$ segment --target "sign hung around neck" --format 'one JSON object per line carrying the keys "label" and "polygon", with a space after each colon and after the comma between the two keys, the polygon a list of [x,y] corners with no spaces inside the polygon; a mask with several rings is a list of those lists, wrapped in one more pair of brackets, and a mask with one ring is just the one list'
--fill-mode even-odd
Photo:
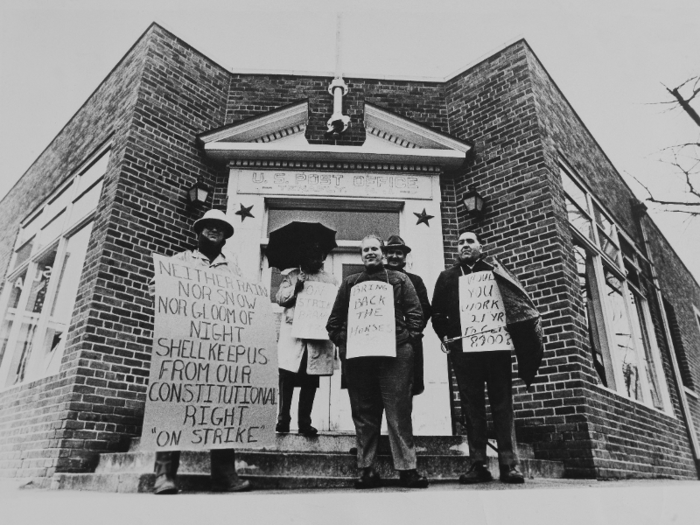
{"label": "sign hung around neck", "polygon": [[278,392],[278,374],[274,322],[267,289],[259,284],[215,268],[202,268],[193,263],[154,254],[155,282],[154,308],[155,312],[153,348],[141,444],[145,450],[206,450],[210,449],[263,446],[274,442]]}
{"label": "sign hung around neck", "polygon": [[506,327],[506,319],[504,306],[500,290],[492,271],[483,271],[461,276],[458,283],[459,288],[460,324],[462,332],[462,346],[464,352],[509,351],[513,349],[512,341]]}

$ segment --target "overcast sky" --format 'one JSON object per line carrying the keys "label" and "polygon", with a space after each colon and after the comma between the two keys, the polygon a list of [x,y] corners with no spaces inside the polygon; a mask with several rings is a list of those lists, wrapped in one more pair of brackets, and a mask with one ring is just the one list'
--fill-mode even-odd
{"label": "overcast sky", "polygon": [[[632,174],[664,197],[679,191],[681,181],[671,166],[659,161],[663,147],[698,139],[698,129],[685,114],[654,103],[669,100],[662,83],[673,87],[700,73],[700,0],[620,0],[552,1],[536,0],[480,1],[417,0],[332,1],[148,0],[51,0],[0,0],[0,196],[4,196],[144,31],[154,20],[229,70],[261,70],[333,73],[335,66],[336,12],[343,10],[343,67],[346,77],[393,76],[443,78],[457,72],[524,36],[607,155],[642,198],[644,194],[628,175]],[[651,215],[700,282],[700,221],[681,214],[659,213],[652,206]]]}

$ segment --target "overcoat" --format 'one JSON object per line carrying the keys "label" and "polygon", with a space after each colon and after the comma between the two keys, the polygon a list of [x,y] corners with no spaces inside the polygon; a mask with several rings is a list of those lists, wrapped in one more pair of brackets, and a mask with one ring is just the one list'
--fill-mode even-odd
{"label": "overcoat", "polygon": [[351,288],[357,284],[368,281],[377,281],[386,282],[392,286],[394,294],[396,337],[397,346],[408,342],[412,343],[419,338],[425,325],[419,298],[411,281],[405,273],[382,268],[381,270],[370,273],[366,271],[348,276],[341,284],[330,316],[326,326],[330,338],[338,347],[345,347],[347,340],[347,321]]}
{"label": "overcoat", "polygon": [[[495,259],[486,260],[480,259],[477,263],[480,270],[488,270],[492,271],[502,296],[505,310],[507,328],[512,340],[518,363],[518,375],[529,387],[533,382],[542,360],[544,348],[540,313],[517,278]],[[432,302],[432,323],[435,331],[440,339],[458,337],[463,334],[460,321],[458,280],[463,274],[459,263],[441,273],[437,279]],[[450,344],[450,350],[462,352],[462,341],[459,339]]]}
{"label": "overcoat", "polygon": [[[422,333],[421,337],[414,341],[414,372],[413,395],[419,395],[424,392],[425,388],[424,381],[424,358],[422,338]],[[426,287],[421,277],[415,274],[404,272],[409,278],[414,287],[420,302],[425,326],[431,317],[431,306]]]}
{"label": "overcoat", "polygon": [[[298,374],[304,351],[308,351],[307,359],[309,363],[307,369],[314,369],[313,360],[325,356],[332,355],[335,351],[333,344],[330,340],[316,340],[298,339],[292,335],[292,326],[294,318],[296,299],[296,285],[302,272],[299,268],[285,269],[282,273],[283,279],[276,296],[277,303],[286,308],[283,313],[278,344],[278,367]],[[337,281],[333,275],[320,270],[317,274],[305,274],[306,281],[313,281],[337,285]]]}

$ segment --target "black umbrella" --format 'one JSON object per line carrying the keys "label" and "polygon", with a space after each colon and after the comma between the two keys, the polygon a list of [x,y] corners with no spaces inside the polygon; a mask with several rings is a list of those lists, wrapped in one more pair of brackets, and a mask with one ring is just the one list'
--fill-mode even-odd
{"label": "black umbrella", "polygon": [[298,267],[301,261],[302,252],[301,248],[310,243],[319,243],[323,252],[328,253],[337,246],[335,239],[336,231],[316,222],[294,221],[269,233],[269,242],[265,252],[268,259],[269,266],[283,270],[287,268]]}

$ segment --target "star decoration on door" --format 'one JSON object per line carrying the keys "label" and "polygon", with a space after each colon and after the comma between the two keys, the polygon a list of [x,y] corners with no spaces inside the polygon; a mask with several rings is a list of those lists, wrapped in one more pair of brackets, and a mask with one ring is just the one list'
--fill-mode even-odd
{"label": "star decoration on door", "polygon": [[424,208],[422,212],[420,214],[415,212],[414,211],[414,215],[418,218],[416,225],[420,225],[422,223],[429,227],[430,226],[429,221],[431,219],[435,217],[426,213],[426,209]]}
{"label": "star decoration on door", "polygon": [[242,223],[247,217],[254,218],[256,218],[252,215],[251,211],[254,206],[255,205],[252,205],[248,207],[246,207],[242,204],[240,204],[240,210],[235,212],[235,215],[239,215],[241,218]]}

